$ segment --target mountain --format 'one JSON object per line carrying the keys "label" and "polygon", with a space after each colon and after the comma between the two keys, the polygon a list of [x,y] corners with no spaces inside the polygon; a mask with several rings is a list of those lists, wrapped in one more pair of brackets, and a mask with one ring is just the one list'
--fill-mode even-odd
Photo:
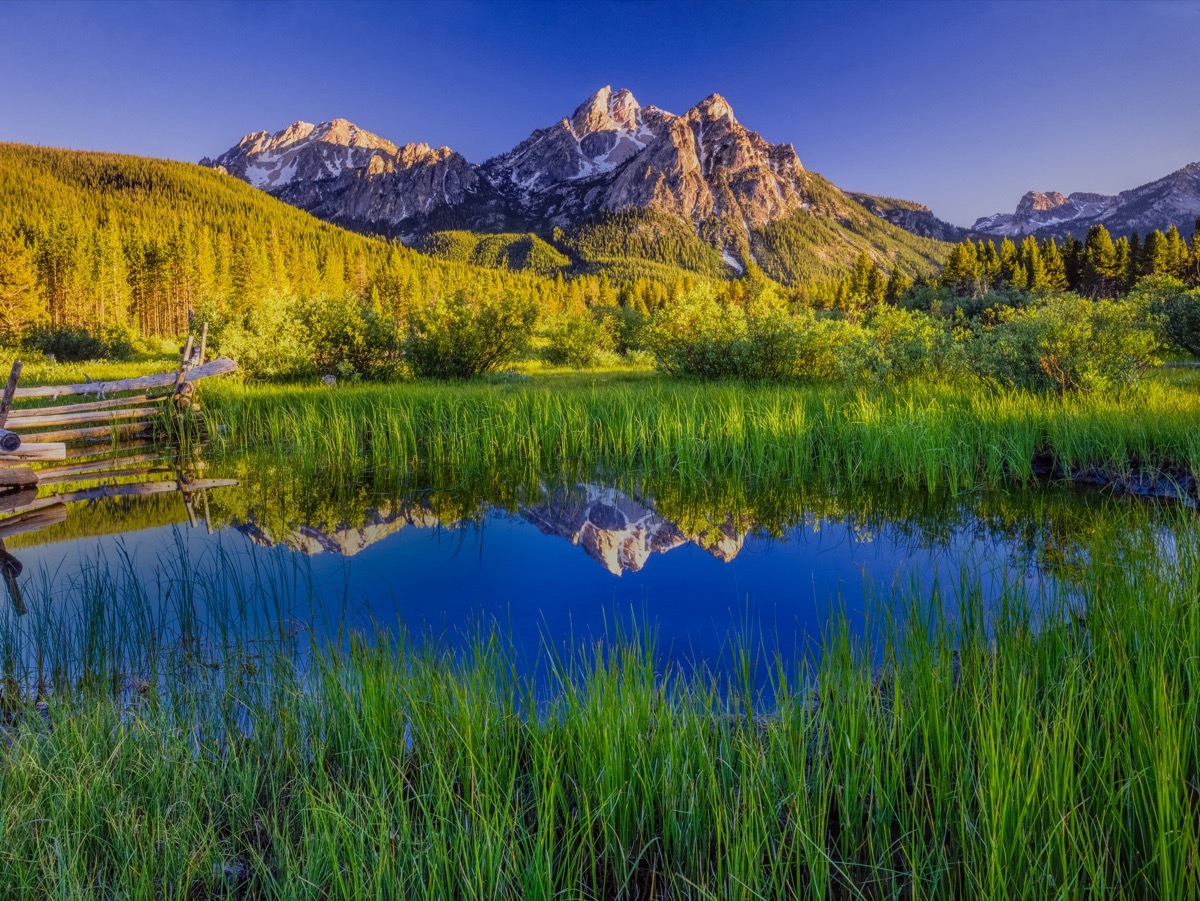
{"label": "mountain", "polygon": [[849,196],[870,212],[907,231],[919,236],[946,242],[956,243],[962,241],[968,234],[968,230],[937,218],[927,206],[916,202],[855,192],[847,192]]}
{"label": "mountain", "polygon": [[1026,235],[1064,237],[1069,233],[1081,239],[1093,225],[1102,224],[1115,236],[1127,235],[1135,231],[1144,234],[1155,229],[1165,232],[1174,224],[1185,236],[1192,233],[1200,213],[1200,163],[1193,163],[1151,183],[1113,195],[1078,192],[1065,196],[1057,192],[1043,193],[1031,191],[1022,196],[1013,214],[1000,213],[978,219],[970,231],[978,235],[1000,237],[1020,237]]}
{"label": "mountain", "polygon": [[769,275],[790,282],[837,274],[863,250],[888,268],[898,264],[914,272],[931,270],[945,256],[945,248],[894,225],[803,166],[791,144],[772,144],[739,122],[728,100],[714,93],[680,116],[639,102],[627,91],[602,87],[570,115],[533,133],[513,149],[477,165],[448,148],[433,149],[424,144],[396,144],[340,119],[318,125],[298,122],[279,132],[249,134],[223,155],[200,163],[241,179],[319,217],[356,230],[420,244],[431,234],[449,231],[538,235],[585,271],[630,252],[623,235],[609,235],[605,248],[595,248],[596,230],[639,231],[638,258],[707,274],[734,275],[767,257]]}

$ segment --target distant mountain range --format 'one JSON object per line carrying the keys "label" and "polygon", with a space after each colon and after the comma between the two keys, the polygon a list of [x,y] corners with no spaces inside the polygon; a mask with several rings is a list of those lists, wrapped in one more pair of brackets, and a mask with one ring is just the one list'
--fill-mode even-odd
{"label": "distant mountain range", "polygon": [[998,213],[978,220],[970,230],[978,235],[1015,237],[1028,235],[1064,237],[1069,232],[1081,239],[1092,225],[1102,224],[1115,236],[1137,232],[1145,234],[1156,229],[1165,232],[1174,224],[1185,235],[1191,235],[1200,214],[1200,163],[1192,163],[1160,179],[1112,196],[1078,192],[1065,196],[1058,192],[1044,193],[1030,191],[1022,197],[1013,214]]}
{"label": "distant mountain range", "polygon": [[[638,103],[629,91],[604,87],[567,117],[536,131],[511,150],[477,165],[449,148],[394,143],[340,119],[318,125],[298,122],[281,131],[250,133],[225,153],[201,164],[235,176],[321,218],[352,229],[436,247],[427,237],[438,232],[534,233],[571,258],[586,241],[594,257],[597,227],[615,256],[630,253],[629,234],[650,260],[729,275],[756,263],[778,280],[793,283],[836,273],[865,249],[880,264],[927,272],[945,257],[945,249],[929,238],[897,227],[804,166],[791,144],[772,144],[739,122],[726,99],[715,93],[681,115]],[[617,221],[618,237],[604,226]]]}
{"label": "distant mountain range", "polygon": [[[455,151],[419,143],[397,144],[342,119],[316,125],[299,121],[276,133],[251,133],[219,157],[200,164],[230,174],[319,217],[354,230],[398,238],[428,251],[462,243],[429,238],[440,233],[536,235],[569,260],[595,256],[595,229],[615,220],[649,259],[709,273],[738,274],[754,263],[782,282],[794,284],[832,274],[864,250],[879,264],[925,272],[946,256],[943,244],[968,237],[1083,236],[1091,225],[1103,222],[1115,235],[1175,225],[1189,235],[1200,212],[1200,164],[1192,164],[1156,182],[1115,195],[1026,193],[1013,213],[982,217],[969,230],[942,221],[921,203],[843,191],[804,166],[791,144],[772,144],[739,122],[727,100],[715,93],[681,115],[638,103],[630,92],[603,87],[567,117],[534,132],[513,149],[477,165]],[[629,254],[629,240],[614,238],[611,229],[603,233],[614,255]],[[589,255],[578,251],[588,241]]]}

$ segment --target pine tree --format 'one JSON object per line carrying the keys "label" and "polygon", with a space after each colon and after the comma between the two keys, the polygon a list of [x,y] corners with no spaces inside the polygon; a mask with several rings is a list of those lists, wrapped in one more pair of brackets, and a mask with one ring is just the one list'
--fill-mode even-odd
{"label": "pine tree", "polygon": [[1064,259],[1053,237],[1048,237],[1043,242],[1040,249],[1044,268],[1044,276],[1047,290],[1052,292],[1059,293],[1069,290],[1069,286]]}
{"label": "pine tree", "polygon": [[885,290],[885,301],[893,305],[898,303],[901,297],[911,289],[913,284],[912,279],[898,267],[894,267],[889,277]]}
{"label": "pine tree", "polygon": [[38,274],[33,255],[22,239],[14,233],[4,231],[0,236],[0,343],[14,342],[27,326],[40,323],[48,317],[45,302],[38,282]]}
{"label": "pine tree", "polygon": [[1040,248],[1036,239],[1032,236],[1027,236],[1022,243],[1019,252],[1025,275],[1025,282],[1023,286],[1026,290],[1037,292],[1046,291],[1048,287],[1047,275]]}
{"label": "pine tree", "polygon": [[1090,227],[1084,246],[1081,280],[1083,293],[1094,298],[1110,298],[1116,296],[1124,273],[1118,268],[1117,252],[1110,234],[1102,224]]}
{"label": "pine tree", "polygon": [[952,249],[938,281],[939,286],[950,289],[953,293],[961,297],[972,297],[980,293],[980,281],[976,247],[967,239]]}

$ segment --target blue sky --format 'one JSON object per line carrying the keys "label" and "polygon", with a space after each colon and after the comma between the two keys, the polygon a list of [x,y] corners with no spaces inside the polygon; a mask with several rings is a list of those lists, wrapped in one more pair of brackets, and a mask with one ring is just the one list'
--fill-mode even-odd
{"label": "blue sky", "polygon": [[773,142],[792,142],[804,163],[842,187],[919,200],[958,224],[1014,206],[1025,190],[1115,191],[1141,184],[1200,158],[1200,2],[677,3],[665,2],[569,3],[421,3],[13,2],[0,3],[0,140],[115,151],[188,160],[218,154],[247,132],[342,116],[395,141],[448,145],[477,162],[511,147],[535,129],[557,121],[601,85],[629,88],[640,101],[680,113],[714,91],[727,96],[740,120]]}

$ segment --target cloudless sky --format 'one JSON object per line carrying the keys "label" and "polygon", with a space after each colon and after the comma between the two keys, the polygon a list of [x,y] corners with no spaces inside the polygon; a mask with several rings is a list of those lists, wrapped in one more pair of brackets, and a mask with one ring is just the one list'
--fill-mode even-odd
{"label": "cloudless sky", "polygon": [[792,142],[804,164],[841,187],[918,200],[956,224],[1012,208],[1027,189],[1116,192],[1157,178],[1200,158],[1200,2],[1189,2],[741,2],[486,3],[482,2],[13,2],[0,2],[0,140],[188,159],[218,155],[247,132],[342,116],[397,143],[416,141],[449,146],[478,163],[565,116],[600,86],[628,87],[641,103],[681,113],[714,91],[728,97],[739,120],[772,142]]}

